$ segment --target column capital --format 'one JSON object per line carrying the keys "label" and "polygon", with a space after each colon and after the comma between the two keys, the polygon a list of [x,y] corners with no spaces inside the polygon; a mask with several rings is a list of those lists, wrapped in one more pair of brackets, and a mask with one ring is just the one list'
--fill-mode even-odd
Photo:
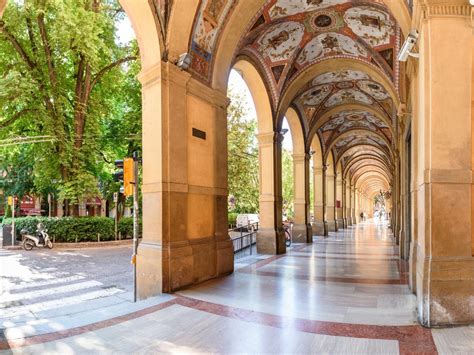
{"label": "column capital", "polygon": [[256,135],[256,137],[260,146],[269,145],[273,145],[275,138],[275,132],[263,132],[265,133],[260,133]]}
{"label": "column capital", "polygon": [[304,161],[306,158],[306,154],[302,153],[295,153],[297,154],[292,154],[293,161],[294,163],[297,162],[304,162]]}

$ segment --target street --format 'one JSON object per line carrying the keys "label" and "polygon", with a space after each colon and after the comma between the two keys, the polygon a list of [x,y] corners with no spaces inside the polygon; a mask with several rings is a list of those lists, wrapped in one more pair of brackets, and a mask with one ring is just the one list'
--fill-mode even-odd
{"label": "street", "polygon": [[37,320],[68,316],[82,312],[130,302],[133,298],[133,269],[130,263],[132,247],[121,247],[100,248],[88,249],[36,249],[32,251],[16,250],[0,250],[0,329],[29,324],[33,321]]}

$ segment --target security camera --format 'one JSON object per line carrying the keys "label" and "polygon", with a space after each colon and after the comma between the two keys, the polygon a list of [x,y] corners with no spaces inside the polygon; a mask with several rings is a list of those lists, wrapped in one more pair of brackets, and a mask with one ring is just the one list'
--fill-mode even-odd
{"label": "security camera", "polygon": [[419,58],[419,54],[417,53],[412,53],[411,51],[415,45],[419,35],[417,30],[412,30],[408,35],[397,57],[398,61],[402,62],[406,62],[409,56],[411,56],[415,58]]}
{"label": "security camera", "polygon": [[192,60],[192,56],[188,53],[184,53],[180,55],[176,63],[176,64],[179,68],[183,70],[187,70],[191,64]]}

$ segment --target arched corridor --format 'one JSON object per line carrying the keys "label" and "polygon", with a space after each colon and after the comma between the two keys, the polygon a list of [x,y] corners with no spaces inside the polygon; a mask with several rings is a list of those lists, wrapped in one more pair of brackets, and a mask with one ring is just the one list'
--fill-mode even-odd
{"label": "arched corridor", "polygon": [[[244,350],[250,352],[350,352],[355,348],[360,352],[434,352],[446,346],[449,333],[422,328],[474,324],[474,61],[473,8],[467,0],[238,0],[119,0],[134,25],[142,61],[143,131],[143,238],[139,246],[137,260],[138,296],[143,300],[169,292],[174,298],[159,311],[172,325],[157,325],[179,349],[223,352]],[[228,230],[227,89],[230,70],[237,69],[248,86],[257,111],[260,170],[260,228],[257,234],[257,255],[234,264],[234,251]],[[295,244],[287,251],[282,220],[282,121],[288,119],[294,143]],[[192,330],[181,344],[169,330]],[[415,37],[411,55],[406,54],[404,43]],[[209,335],[209,343],[197,340],[202,331]],[[236,332],[242,332],[246,344],[234,340]],[[468,349],[469,340],[460,340],[461,349]],[[230,329],[221,340],[219,329]],[[7,1],[0,0],[0,17]]]}

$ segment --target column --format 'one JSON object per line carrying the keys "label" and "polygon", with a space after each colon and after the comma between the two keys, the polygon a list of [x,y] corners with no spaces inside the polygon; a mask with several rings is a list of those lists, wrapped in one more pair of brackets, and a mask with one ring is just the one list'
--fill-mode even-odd
{"label": "column", "polygon": [[327,216],[328,230],[332,232],[337,232],[336,213],[335,201],[336,189],[336,177],[333,172],[331,167],[327,173]]}
{"label": "column", "polygon": [[267,254],[280,254],[285,253],[286,249],[284,237],[284,232],[282,228],[282,209],[281,166],[281,145],[283,137],[279,132],[258,133],[260,170],[260,196],[259,200],[260,212],[260,221],[259,230],[257,234],[257,249],[258,253]]}
{"label": "column", "polygon": [[423,11],[417,11],[420,35],[418,40],[420,57],[418,61],[419,78],[418,76],[419,94],[414,120],[418,122],[413,136],[417,143],[417,172],[416,176],[417,194],[417,231],[418,235],[416,284],[419,319],[424,326],[431,326],[473,323],[474,319],[473,297],[474,293],[474,264],[472,241],[474,233],[473,174],[473,81],[467,78],[473,78],[473,31],[471,19],[471,8],[467,1],[445,1],[441,4],[435,1],[425,0]]}
{"label": "column", "polygon": [[347,218],[346,224],[347,226],[351,226],[353,224],[352,222],[351,203],[352,205],[351,198],[351,191],[350,180],[346,179],[345,182],[346,182],[345,191],[345,200],[346,220]]}
{"label": "column", "polygon": [[328,181],[327,166],[325,163],[323,166],[323,185],[322,183],[323,191],[323,214],[324,232],[324,236],[328,236],[329,234],[328,213]]}
{"label": "column", "polygon": [[312,227],[313,233],[320,236],[324,235],[324,208],[323,197],[324,193],[323,184],[323,166],[313,166],[314,196],[314,221]]}
{"label": "column", "polygon": [[311,230],[308,230],[309,217],[308,209],[309,211],[309,157],[305,154],[293,154],[294,191],[294,214],[295,212],[292,238],[294,242],[304,243],[308,242],[308,243],[312,242],[312,234]]}
{"label": "column", "polygon": [[335,181],[336,193],[335,198],[336,202],[335,205],[336,209],[335,213],[336,227],[337,230],[342,229],[344,228],[343,211],[343,192],[342,175],[339,171],[335,175]]}
{"label": "column", "polygon": [[362,222],[361,217],[360,219],[361,208],[360,204],[361,202],[360,197],[360,193],[358,189],[359,188],[355,188],[355,217],[357,222]]}
{"label": "column", "polygon": [[143,238],[138,248],[137,263],[138,298],[142,299],[164,292],[168,292],[233,272],[233,247],[227,231],[227,110],[228,100],[225,94],[210,88],[191,78],[190,74],[169,63],[161,63],[141,73],[143,109]]}

